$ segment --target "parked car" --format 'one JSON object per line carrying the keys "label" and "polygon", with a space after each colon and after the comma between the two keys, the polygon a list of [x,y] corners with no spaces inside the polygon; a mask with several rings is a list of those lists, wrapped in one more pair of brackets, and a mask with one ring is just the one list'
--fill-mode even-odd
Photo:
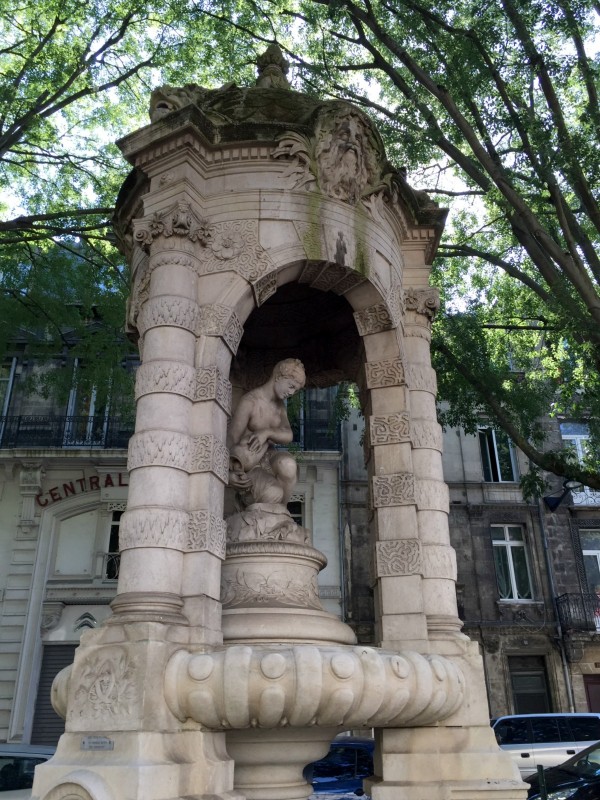
{"label": "parked car", "polygon": [[585,714],[581,713],[567,714],[536,714],[503,716],[491,722],[499,745],[504,750],[508,751],[518,766],[523,779],[535,773],[538,765],[545,767],[554,767],[600,739],[600,714],[591,713]]}
{"label": "parked car", "polygon": [[[549,768],[544,770],[544,776],[548,800],[600,800],[600,743],[595,743],[556,767]],[[531,785],[528,794],[528,800],[539,800],[541,796],[538,775],[533,775],[526,781]]]}
{"label": "parked car", "polygon": [[24,800],[31,797],[31,789],[33,782],[35,767],[51,758],[55,751],[55,747],[50,747],[27,745],[0,744],[0,800]]}
{"label": "parked car", "polygon": [[325,758],[307,766],[304,771],[305,779],[312,785],[314,794],[352,793],[359,795],[364,795],[363,780],[373,774],[373,758],[374,742],[373,738],[342,736],[336,738],[331,744],[329,753]]}

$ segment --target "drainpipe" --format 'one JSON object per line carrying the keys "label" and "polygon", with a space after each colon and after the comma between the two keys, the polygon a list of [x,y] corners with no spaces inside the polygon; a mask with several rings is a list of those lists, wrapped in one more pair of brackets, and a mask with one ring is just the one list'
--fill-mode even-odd
{"label": "drainpipe", "polygon": [[558,611],[555,583],[544,518],[543,500],[539,497],[538,502],[538,515],[545,562],[548,578],[549,589],[551,594],[552,603],[555,619],[556,637],[561,657],[564,679],[569,707],[571,713],[575,712],[574,698],[570,671],[567,659],[564,641],[564,635]]}

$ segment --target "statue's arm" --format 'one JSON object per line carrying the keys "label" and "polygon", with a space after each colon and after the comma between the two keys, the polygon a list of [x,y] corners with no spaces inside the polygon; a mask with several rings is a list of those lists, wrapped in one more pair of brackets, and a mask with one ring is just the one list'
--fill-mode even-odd
{"label": "statue's arm", "polygon": [[245,395],[241,399],[232,418],[228,427],[227,438],[227,446],[230,448],[239,443],[247,431],[249,422],[253,407],[253,400],[249,395]]}
{"label": "statue's arm", "polygon": [[285,408],[281,414],[281,418],[280,427],[266,431],[267,438],[275,444],[290,444],[293,440],[293,434]]}

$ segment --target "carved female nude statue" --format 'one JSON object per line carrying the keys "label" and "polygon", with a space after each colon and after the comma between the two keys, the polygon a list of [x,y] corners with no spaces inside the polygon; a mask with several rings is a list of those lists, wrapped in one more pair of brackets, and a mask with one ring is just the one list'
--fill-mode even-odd
{"label": "carved female nude statue", "polygon": [[227,440],[230,456],[229,485],[236,490],[241,511],[228,519],[230,539],[267,538],[289,538],[297,527],[290,517],[286,507],[297,479],[297,467],[294,458],[284,450],[278,450],[273,446],[291,443],[293,436],[284,401],[303,387],[305,383],[304,367],[298,359],[286,359],[276,364],[269,380],[263,385],[250,391],[242,397],[230,423]]}

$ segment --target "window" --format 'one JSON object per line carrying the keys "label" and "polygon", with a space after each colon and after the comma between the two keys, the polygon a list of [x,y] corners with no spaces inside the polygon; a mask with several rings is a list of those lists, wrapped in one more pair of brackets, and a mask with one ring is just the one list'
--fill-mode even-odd
{"label": "window", "polygon": [[301,527],[303,527],[304,511],[304,504],[303,500],[299,500],[295,498],[290,500],[287,505],[287,508],[291,516],[295,523]]}
{"label": "window", "polygon": [[[552,710],[547,678],[545,661],[542,656],[508,656],[508,663],[514,709],[515,714],[525,714],[546,713]],[[531,741],[548,741],[545,737],[550,736],[558,737],[559,733],[567,738],[566,723],[561,723],[556,731],[549,732],[543,723],[545,718],[541,718],[541,723],[535,723]],[[558,725],[558,723],[553,722],[550,727]],[[560,741],[560,738],[555,738],[551,741]]]}
{"label": "window", "polygon": [[482,461],[484,480],[488,482],[513,482],[517,480],[516,460],[513,447],[508,437],[505,433],[489,427],[479,429],[479,441]]}
{"label": "window", "polygon": [[600,592],[600,529],[586,529],[580,528],[579,533],[588,591],[591,593]]}
{"label": "window", "polygon": [[8,412],[10,397],[16,366],[16,358],[8,359],[0,364],[0,416],[6,416]]}
{"label": "window", "polygon": [[528,719],[501,719],[494,727],[494,731],[498,745],[523,744],[528,744],[531,740],[531,736]]}
{"label": "window", "polygon": [[595,742],[600,739],[600,718],[594,716],[570,717],[569,721],[571,729],[571,741],[584,741]]}
{"label": "window", "polygon": [[73,374],[73,386],[69,396],[63,446],[85,446],[100,444],[104,442],[108,420],[108,404],[104,401],[100,401],[96,386],[87,386],[83,380],[85,366],[75,359]]}
{"label": "window", "polygon": [[105,553],[104,570],[104,578],[108,580],[114,580],[118,579],[120,562],[119,539],[119,535],[120,521],[124,510],[114,510],[112,514],[108,548],[108,552]]}
{"label": "window", "polygon": [[4,430],[5,418],[8,413],[11,393],[16,367],[16,358],[12,358],[0,363],[0,441]]}
{"label": "window", "polygon": [[[566,447],[571,448],[575,453],[580,464],[583,464],[588,451],[589,443],[589,431],[587,425],[583,423],[565,422],[560,424],[561,436]],[[591,489],[583,486],[580,490],[571,490],[571,496],[573,505],[600,505],[600,492]]]}
{"label": "window", "polygon": [[491,525],[491,532],[498,590],[501,600],[507,600],[520,601],[532,599],[532,593],[527,554],[522,526],[516,525]]}
{"label": "window", "polygon": [[26,797],[31,796],[29,792],[21,791],[32,788],[35,767],[39,764],[44,763],[48,757],[34,757],[21,754],[11,755],[3,755],[0,755],[0,793],[10,793],[9,797]]}

